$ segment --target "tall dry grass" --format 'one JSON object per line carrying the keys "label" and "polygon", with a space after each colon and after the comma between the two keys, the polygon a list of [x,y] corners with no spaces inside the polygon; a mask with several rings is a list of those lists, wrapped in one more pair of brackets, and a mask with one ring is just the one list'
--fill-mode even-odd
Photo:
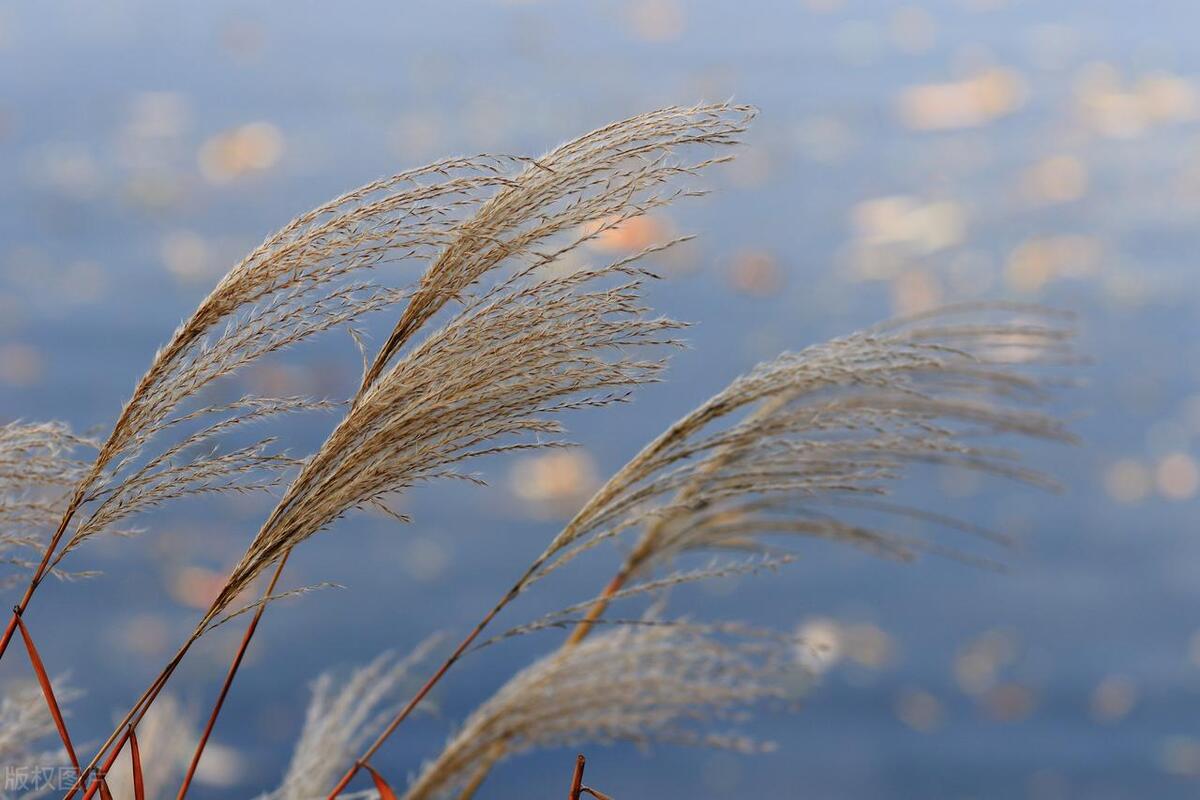
{"label": "tall dry grass", "polygon": [[[662,344],[674,323],[647,317],[637,304],[636,258],[564,279],[537,279],[534,272],[629,218],[695,192],[675,185],[682,177],[724,160],[723,156],[687,159],[682,151],[731,145],[752,115],[751,109],[721,105],[666,109],[615,123],[532,159],[484,157],[449,161],[366,186],[295,220],[236,266],[155,358],[90,469],[78,485],[43,560],[53,567],[78,544],[139,510],[197,491],[241,490],[275,484],[277,468],[301,467],[217,600],[160,676],[136,703],[90,764],[104,770],[192,644],[267,567],[276,566],[272,587],[291,548],[357,506],[380,505],[386,495],[425,480],[454,475],[453,464],[487,451],[489,438],[554,431],[546,415],[576,407],[619,401],[621,389],[653,378],[661,364],[621,357],[617,349]],[[308,407],[302,400],[249,400],[227,407],[172,413],[203,386],[273,352],[402,299],[408,300],[395,329],[368,367],[348,414],[324,446],[301,466],[270,451],[270,439],[215,459],[183,457],[205,441],[249,422]],[[414,289],[407,293],[353,280],[359,271],[385,262],[427,256],[433,261]],[[148,444],[165,429],[216,417],[180,444],[136,463]],[[482,376],[471,364],[515,365],[536,350],[542,357],[534,380]],[[466,420],[437,382],[446,375],[462,375],[461,392],[480,391],[477,415]],[[459,301],[459,312],[407,355],[399,355],[412,336],[450,301]],[[513,275],[482,295],[468,297],[470,287],[492,269],[511,265]],[[542,312],[547,344],[519,340],[533,308]],[[626,283],[582,292],[578,287],[620,276]],[[41,580],[40,568],[31,581],[22,610]],[[66,534],[80,509],[91,511]],[[519,165],[517,171],[504,175],[502,165]]]}
{"label": "tall dry grass", "polygon": [[[480,455],[562,445],[560,413],[621,403],[639,385],[659,380],[682,324],[653,314],[641,299],[649,258],[683,240],[667,241],[625,258],[572,271],[549,270],[594,237],[681,197],[699,194],[687,179],[724,160],[755,113],[750,108],[722,104],[655,111],[605,126],[535,158],[484,156],[448,160],[363,186],[292,221],[236,265],[156,355],[106,437],[92,444],[53,424],[0,427],[0,552],[41,549],[41,558],[12,557],[30,576],[0,646],[0,655],[18,629],[34,653],[22,615],[48,574],[63,574],[63,558],[96,535],[123,531],[146,509],[199,494],[279,488],[279,500],[177,652],[104,741],[66,796],[108,794],[117,783],[140,797],[183,773],[177,797],[184,798],[263,614],[273,600],[299,592],[278,588],[291,550],[359,508],[391,512],[389,500],[431,480],[477,480],[463,466]],[[719,737],[710,726],[737,709],[791,698],[805,682],[793,639],[732,623],[705,625],[649,612],[607,618],[611,604],[661,597],[674,585],[781,566],[787,559],[717,561],[708,569],[680,571],[672,564],[681,553],[759,551],[784,536],[824,537],[905,561],[924,551],[979,561],[964,543],[903,537],[891,529],[899,518],[998,540],[993,533],[886,496],[913,464],[948,464],[1040,485],[1048,483],[995,441],[1010,436],[1068,440],[1062,424],[1036,407],[1047,394],[1044,366],[1069,359],[1069,332],[1054,315],[1026,307],[959,308],[885,325],[763,363],[665,430],[602,486],[404,703],[395,696],[420,659],[375,661],[339,689],[321,679],[287,776],[271,797],[337,796],[364,769],[384,795],[391,790],[369,761],[503,610],[547,575],[607,542],[630,541],[629,555],[607,586],[561,613],[517,627],[511,634],[575,625],[562,647],[516,675],[475,712],[409,788],[408,797],[471,796],[501,759],[545,745],[626,739],[748,746],[741,734]],[[364,355],[361,385],[345,405],[301,398],[245,397],[224,405],[205,405],[203,389],[282,349],[395,306],[398,320],[374,355]],[[173,672],[204,633],[245,612],[251,617],[201,734],[186,739],[186,770],[155,720]],[[233,433],[297,412],[341,409],[344,415],[318,450],[302,460],[287,456],[269,434],[248,445],[225,445]],[[154,761],[118,778],[117,759],[136,752]],[[428,263],[407,289],[394,264]],[[256,583],[266,583],[257,602],[246,600]],[[60,715],[52,715],[63,740],[70,742]]]}
{"label": "tall dry grass", "polygon": [[[960,545],[901,536],[889,530],[889,523],[909,519],[1002,543],[998,535],[936,512],[887,499],[889,488],[914,464],[946,464],[1045,486],[1053,482],[1017,462],[1015,453],[988,440],[1008,434],[1070,442],[1062,422],[1036,409],[1054,383],[1038,376],[1038,369],[1072,360],[1069,329],[1048,312],[1020,307],[964,307],[894,322],[761,364],[669,427],[606,482],[551,542],[519,583],[521,591],[546,574],[605,541],[637,537],[621,567],[598,597],[549,620],[555,625],[586,609],[559,651],[506,686],[465,723],[488,731],[460,734],[425,768],[408,797],[436,797],[456,788],[469,798],[498,760],[555,738],[538,736],[511,713],[491,718],[535,673],[573,664],[587,683],[579,651],[601,662],[594,649],[637,647],[622,636],[661,637],[660,631],[603,635],[604,646],[585,639],[612,603],[691,580],[728,576],[729,568],[670,574],[640,586],[633,581],[688,551],[762,551],[774,537],[800,535],[836,540],[888,558],[907,560],[924,551],[975,561]],[[683,692],[664,690],[658,712],[694,715],[700,700]],[[569,707],[573,693],[554,689],[546,693]],[[604,703],[620,717],[620,697],[609,696]],[[693,640],[688,646],[706,650],[717,645]],[[615,680],[601,668],[595,675],[608,684]],[[596,738],[614,738],[601,727]]]}

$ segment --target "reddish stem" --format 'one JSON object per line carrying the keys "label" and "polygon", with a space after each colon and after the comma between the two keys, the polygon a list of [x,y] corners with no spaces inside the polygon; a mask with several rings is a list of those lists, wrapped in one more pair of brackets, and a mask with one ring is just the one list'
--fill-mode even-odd
{"label": "reddish stem", "polygon": [[78,772],[79,764],[75,750],[43,662],[30,634],[19,613],[19,609],[14,608],[14,620],[21,633],[28,655],[54,723],[74,768]]}
{"label": "reddish stem", "polygon": [[185,656],[195,639],[190,639],[180,649],[152,684],[143,694],[103,745],[92,760],[79,774],[63,799],[70,800],[86,783],[87,776],[109,749],[114,748],[98,772],[98,779],[85,791],[84,800],[89,800],[101,786],[104,777],[115,761],[122,748],[131,735],[133,730],[141,721],[175,669]]}
{"label": "reddish stem", "polygon": [[583,754],[579,754],[577,757],[572,779],[569,795],[569,800],[579,800],[582,792],[582,784],[586,760]]}
{"label": "reddish stem", "polygon": [[[488,624],[521,592],[528,581],[545,563],[545,558],[539,558],[463,640],[451,655],[427,681],[377,738],[371,746],[350,768],[342,777],[326,799],[333,800],[342,792],[382,745],[466,651]],[[617,593],[643,561],[642,551],[647,548],[644,540],[639,547],[606,588],[601,599],[594,605],[589,614],[574,630],[564,646],[569,648],[581,641],[607,606],[608,600]]]}
{"label": "reddish stem", "polygon": [[0,658],[1,660],[17,629],[19,619],[26,609],[36,589],[47,572],[51,557],[65,532],[79,505],[79,496],[77,492],[66,512],[61,520],[57,529],[45,548],[41,561],[31,577],[30,581],[19,603],[14,607],[13,614],[0,640]]}
{"label": "reddish stem", "polygon": [[541,565],[540,561],[532,566],[502,599],[475,627],[462,641],[451,655],[414,695],[377,738],[374,742],[343,776],[328,796],[328,800],[334,800],[346,787],[396,729],[412,712],[446,673],[462,656],[479,635],[503,608],[519,594],[528,579]]}
{"label": "reddish stem", "polygon": [[236,675],[242,663],[249,644],[256,631],[257,627],[266,607],[266,602],[276,587],[290,554],[290,550],[284,553],[263,594],[260,604],[256,610],[231,663],[226,677],[196,748],[185,777],[177,794],[177,800],[184,800],[192,782],[202,756]]}
{"label": "reddish stem", "polygon": [[17,605],[4,631],[2,638],[0,638],[0,659],[2,659],[8,645],[12,639],[17,627],[17,621],[20,614],[16,611],[21,605]]}
{"label": "reddish stem", "polygon": [[133,779],[134,800],[144,800],[145,796],[143,774],[141,763],[140,751],[136,735],[132,726],[129,729],[129,739],[131,763],[131,767]]}

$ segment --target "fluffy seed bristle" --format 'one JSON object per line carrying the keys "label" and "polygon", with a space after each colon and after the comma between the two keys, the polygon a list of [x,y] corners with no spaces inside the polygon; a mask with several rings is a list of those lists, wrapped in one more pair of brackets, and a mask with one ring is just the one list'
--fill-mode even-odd
{"label": "fluffy seed bristle", "polygon": [[[349,414],[295,479],[237,567],[208,621],[272,562],[352,508],[382,503],[383,497],[434,477],[461,477],[454,465],[476,455],[546,444],[512,437],[558,433],[559,425],[544,415],[619,401],[628,388],[654,379],[663,365],[621,355],[636,347],[673,343],[674,321],[650,318],[640,304],[638,258],[672,244],[667,243],[598,269],[585,269],[568,276],[538,279],[538,270],[602,232],[688,192],[666,189],[667,183],[724,159],[683,160],[678,151],[697,145],[715,147],[733,144],[754,113],[751,108],[720,105],[665,109],[618,122],[566,144],[529,164],[479,207],[475,215],[448,231],[449,241],[427,270],[390,337],[367,372]],[[453,298],[464,304],[451,321],[400,356],[413,334]],[[484,274],[506,263],[515,266],[514,274],[474,297],[466,293]],[[592,288],[597,282],[624,277],[625,282],[611,288]]]}
{"label": "fluffy seed bristle", "polygon": [[[0,425],[0,562],[16,568],[23,572],[31,570],[37,565],[37,556],[45,546],[46,540],[66,505],[68,492],[81,477],[84,467],[75,452],[91,443],[73,434],[63,423],[13,423]],[[19,580],[20,574],[0,576],[0,587]]]}
{"label": "fluffy seed bristle", "polygon": [[[503,173],[515,163],[511,158],[484,156],[443,161],[363,186],[295,219],[234,266],[160,350],[138,384],[91,468],[82,475],[67,516],[86,506],[54,564],[83,541],[150,507],[190,494],[272,487],[295,462],[272,453],[270,438],[215,457],[222,433],[272,416],[325,406],[299,398],[249,398],[227,405],[188,409],[189,402],[214,381],[233,375],[258,360],[330,329],[347,326],[408,296],[406,292],[362,278],[364,272],[385,264],[432,257],[450,241],[450,233],[485,197],[510,181]],[[144,455],[152,441],[184,426],[194,430],[156,454]]]}
{"label": "fluffy seed bristle", "polygon": [[[714,104],[661,109],[607,125],[558,147],[538,159],[529,159],[526,167],[478,209],[478,213],[459,227],[453,240],[428,269],[408,306],[363,379],[364,388],[378,379],[409,338],[447,302],[458,297],[487,272],[507,262],[549,263],[623,222],[697,191],[670,186],[682,176],[693,174],[729,156],[687,161],[679,152],[696,146],[719,147],[733,146],[756,112],[752,107]],[[564,245],[538,251],[564,233],[575,235]]]}
{"label": "fluffy seed bristle", "polygon": [[[360,397],[351,411],[291,485],[235,570],[214,608],[221,610],[274,560],[354,507],[364,506],[423,481],[443,477],[464,477],[454,469],[461,462],[484,454],[553,444],[544,438],[562,430],[551,415],[572,409],[601,406],[621,400],[625,389],[656,379],[663,362],[639,360],[629,355],[634,349],[670,343],[679,323],[646,316],[638,301],[639,283],[627,265],[527,283],[513,278],[469,304],[456,318],[401,359]],[[628,279],[614,287],[585,290],[586,283],[614,277]]]}
{"label": "fluffy seed bristle", "polygon": [[[1054,323],[1054,317],[1030,308],[995,322],[961,316],[976,309],[951,309],[861,332],[761,364],[673,425],[607,482],[546,549],[544,574],[600,542],[633,530],[651,531],[639,546],[641,567],[659,563],[685,550],[756,547],[764,536],[792,533],[846,541],[887,556],[905,559],[936,545],[890,533],[886,520],[904,517],[976,531],[950,518],[882,499],[892,485],[917,464],[944,464],[1043,485],[1051,483],[1042,475],[1019,465],[1015,454],[988,442],[988,438],[1007,434],[1055,440],[1071,440],[1062,422],[1034,407],[1045,398],[1045,386],[1031,367],[1069,356],[1070,331]],[[846,518],[848,508],[876,513],[884,521],[859,523]]]}
{"label": "fluffy seed bristle", "polygon": [[425,659],[438,640],[435,636],[420,645],[410,655],[398,659],[393,654],[385,653],[366,665],[355,670],[339,688],[332,673],[324,673],[314,682],[303,728],[283,780],[278,788],[263,796],[262,800],[309,800],[323,796],[339,774],[354,758],[358,749],[383,726],[391,700],[410,675],[413,668]]}
{"label": "fluffy seed bristle", "polygon": [[590,637],[575,648],[550,655],[519,673],[467,719],[436,760],[427,764],[405,795],[405,800],[447,797],[468,782],[479,765],[490,765],[494,748],[501,745],[506,753],[515,754],[543,747],[626,741],[642,744],[657,741],[750,750],[761,746],[744,736],[714,734],[706,727],[765,702],[798,699],[810,679],[788,645],[777,639],[721,636],[683,624],[623,628]]}
{"label": "fluffy seed bristle", "polygon": [[[10,686],[0,700],[0,766],[7,772],[4,796],[13,791],[24,800],[42,796],[58,787],[45,778],[44,771],[48,766],[68,763],[66,752],[58,741],[54,721],[48,710],[41,689],[34,683]],[[54,680],[56,697],[64,704],[78,697],[81,693],[61,679]],[[23,775],[29,785],[16,785]],[[53,745],[42,744],[53,740]]]}

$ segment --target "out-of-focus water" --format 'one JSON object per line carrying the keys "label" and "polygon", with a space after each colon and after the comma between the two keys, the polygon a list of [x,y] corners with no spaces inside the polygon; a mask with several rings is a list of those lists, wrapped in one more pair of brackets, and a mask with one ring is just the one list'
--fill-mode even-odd
{"label": "out-of-focus water", "polygon": [[[1200,244],[1200,62],[1195,4],[972,0],[925,3],[813,0],[779,3],[546,3],[164,4],[123,0],[110,3],[0,3],[0,418],[63,418],[80,428],[108,426],[156,347],[236,258],[293,215],[366,180],[448,154],[485,151],[536,153],[601,123],[660,105],[732,97],[762,108],[739,163],[710,178],[714,194],[653,219],[655,227],[702,237],[650,299],[663,312],[697,322],[666,383],[641,392],[634,404],[569,420],[584,453],[574,465],[603,477],[659,429],[758,359],[946,300],[1017,298],[1078,311],[1089,381],[1056,408],[1075,417],[1082,447],[1027,446],[1028,458],[1064,479],[1061,497],[932,471],[905,485],[906,498],[938,502],[949,512],[1021,535],[1006,575],[931,559],[905,568],[834,547],[803,544],[801,561],[777,575],[677,596],[675,606],[703,617],[747,618],[789,629],[807,623],[874,646],[849,650],[800,714],[762,717],[750,729],[781,744],[775,754],[747,757],[702,751],[588,747],[596,784],[616,797],[995,798],[1190,798],[1200,792],[1200,543],[1196,539],[1200,414],[1197,249]],[[570,503],[549,514],[526,498],[536,466],[496,459],[481,465],[493,487],[438,486],[411,496],[412,526],[356,517],[304,546],[288,571],[293,584],[332,580],[347,586],[270,610],[217,733],[219,763],[197,797],[242,797],[275,785],[300,725],[312,677],[474,622],[547,540]],[[151,678],[268,510],[268,501],[182,503],[144,520],[144,537],[86,547],[75,566],[103,568],[104,578],[43,590],[28,615],[53,672],[68,670],[87,694],[72,705],[76,739],[96,741]],[[546,633],[466,661],[438,691],[439,712],[400,732],[375,762],[399,784],[503,678],[558,640]],[[242,379],[248,389],[336,394],[347,390],[360,367],[349,338],[335,335]],[[499,768],[484,795],[542,797],[564,790],[573,754],[565,749],[524,757]],[[174,689],[199,711],[209,702],[238,634],[231,626],[185,662]],[[510,623],[591,593],[611,571],[617,555],[603,552],[565,584],[509,614]],[[297,421],[284,432],[296,452],[311,450],[332,421]],[[24,674],[10,655],[3,677]]]}

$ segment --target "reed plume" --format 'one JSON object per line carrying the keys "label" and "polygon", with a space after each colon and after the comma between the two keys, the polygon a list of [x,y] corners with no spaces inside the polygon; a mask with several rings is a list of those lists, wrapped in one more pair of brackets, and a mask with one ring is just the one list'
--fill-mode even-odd
{"label": "reed plume", "polygon": [[[906,560],[936,545],[891,532],[887,521],[905,517],[988,535],[981,530],[942,515],[885,499],[891,486],[917,464],[949,465],[1050,487],[1049,478],[1020,465],[1016,452],[1000,447],[995,438],[1006,434],[1060,441],[1073,440],[1061,420],[1036,408],[1047,399],[1049,384],[1036,368],[1070,357],[1070,332],[1051,312],[1022,307],[960,307],[890,323],[762,363],[671,426],[613,476],[553,540],[542,557],[542,575],[600,543],[631,531],[645,531],[634,556],[638,569],[663,562],[684,551],[758,548],[769,535],[798,534],[847,542],[882,555]],[[851,511],[874,512],[874,523],[850,520]]]}
{"label": "reed plume", "polygon": [[[45,773],[53,771],[50,766],[66,763],[67,755],[63,747],[44,747],[37,744],[55,733],[55,723],[45,704],[43,694],[35,684],[24,685],[18,684],[8,689],[0,700],[0,766],[6,773],[5,785],[0,790],[0,796],[30,800],[48,793],[57,787],[57,775]],[[58,697],[65,703],[79,696],[80,692],[62,679],[58,679]]]}
{"label": "reed plume", "polygon": [[[642,274],[627,259],[605,268],[582,271],[567,277],[528,281],[524,272],[470,302],[461,313],[390,368],[358,398],[352,410],[296,478],[228,580],[209,617],[224,609],[269,564],[352,508],[383,502],[387,495],[438,477],[471,478],[456,469],[463,461],[483,455],[556,443],[545,438],[563,431],[550,416],[567,410],[603,406],[624,399],[627,388],[656,379],[664,365],[661,360],[642,360],[626,355],[644,347],[674,343],[671,333],[681,326],[667,319],[648,317],[638,300]],[[613,287],[583,290],[590,282],[615,277],[627,279]]]}
{"label": "reed plume", "polygon": [[[217,456],[204,446],[236,428],[280,414],[329,406],[299,398],[244,398],[229,404],[179,410],[213,381],[232,375],[258,359],[336,327],[344,327],[407,296],[405,292],[362,278],[364,272],[381,265],[430,256],[488,189],[504,184],[504,158],[483,157],[445,161],[368,184],[296,218],[235,265],[156,355],[77,491],[77,504],[93,502],[96,507],[76,527],[54,564],[87,538],[146,508],[189,494],[268,487],[280,480],[277,472],[297,466],[295,461],[270,452],[270,438]],[[183,424],[198,428],[164,451],[139,463],[137,459],[151,439]]]}
{"label": "reed plume", "polygon": [[567,652],[551,654],[516,675],[467,719],[436,760],[427,765],[403,797],[408,800],[446,797],[468,785],[482,764],[489,766],[497,747],[512,755],[543,747],[623,741],[645,744],[657,741],[755,751],[761,745],[743,735],[715,733],[707,729],[765,702],[797,699],[808,678],[785,642],[772,638],[716,636],[703,628],[684,624],[623,628],[594,636]]}
{"label": "reed plume", "polygon": [[[164,693],[138,726],[138,736],[141,770],[140,774],[145,798],[166,798],[173,786],[183,773],[197,738],[196,714],[170,693]],[[129,762],[122,758],[106,775],[106,782],[113,798],[135,798],[133,772]]]}
{"label": "reed plume", "polygon": [[[399,321],[364,375],[363,388],[374,382],[413,334],[447,302],[457,297],[487,272],[507,262],[524,260],[535,265],[547,264],[626,221],[682,197],[703,194],[701,190],[671,187],[672,182],[730,158],[726,156],[687,161],[678,152],[690,146],[727,147],[736,144],[756,112],[752,107],[720,104],[665,108],[616,122],[579,137],[528,163],[524,170],[480,207],[477,213],[456,231],[454,239],[429,267]],[[566,243],[538,251],[561,234],[571,234]]]}
{"label": "reed plume", "polygon": [[312,800],[326,790],[369,738],[374,735],[390,715],[388,708],[398,689],[410,678],[413,668],[424,660],[437,641],[436,637],[423,643],[403,659],[388,652],[357,669],[339,686],[331,673],[322,674],[314,683],[302,731],[280,786],[262,796],[262,800]]}
{"label": "reed plume", "polygon": [[[679,325],[665,319],[649,319],[637,301],[640,279],[650,275],[635,268],[636,261],[671,244],[666,243],[605,266],[558,278],[538,279],[538,270],[620,222],[698,190],[663,188],[681,175],[692,174],[726,158],[683,160],[677,153],[687,146],[731,146],[753,116],[753,109],[721,104],[659,110],[614,123],[563,145],[530,163],[451,232],[450,240],[423,275],[394,330],[367,371],[349,414],[295,479],[233,573],[213,610],[218,613],[270,563],[353,507],[382,503],[385,496],[434,477],[461,477],[452,466],[472,456],[531,446],[527,443],[489,446],[489,440],[526,433],[558,433],[561,427],[540,415],[620,401],[621,394],[587,394],[629,387],[656,378],[662,364],[625,358],[603,360],[620,349],[673,342],[668,333]],[[416,331],[453,298],[464,305],[448,323],[398,360],[397,355]],[[505,264],[514,266],[514,274],[473,297],[465,293],[488,272]],[[588,290],[590,283],[615,276],[631,279],[615,288]],[[586,231],[561,241],[561,236],[590,225]]]}
{"label": "reed plume", "polygon": [[[625,399],[628,388],[657,379],[665,363],[631,356],[637,349],[672,344],[679,322],[647,316],[638,301],[641,272],[632,266],[635,256],[597,270],[585,270],[564,278],[536,279],[527,269],[469,303],[454,319],[399,360],[358,398],[348,415],[293,482],[193,634],[193,640],[269,565],[281,562],[294,547],[354,507],[383,503],[386,496],[427,480],[451,477],[473,479],[456,468],[464,461],[484,455],[534,447],[553,446],[562,427],[552,416],[564,411],[605,406]],[[585,289],[590,282],[612,278],[625,280],[607,288]]]}
{"label": "reed plume", "polygon": [[[297,462],[273,451],[271,437],[223,452],[218,446],[222,435],[268,417],[326,405],[299,398],[244,398],[228,404],[206,406],[192,402],[213,382],[232,375],[257,360],[333,328],[347,325],[400,299],[404,293],[361,278],[363,271],[383,264],[430,255],[486,192],[506,181],[501,172],[510,163],[502,158],[452,159],[367,184],[293,220],[235,265],[154,357],[91,464],[82,470],[0,643],[1,656],[16,630],[16,615],[24,611],[40,583],[69,552],[94,535],[116,528],[136,513],[188,495],[257,489],[275,485]],[[175,430],[184,431],[180,440],[147,453],[150,444]]]}
{"label": "reed plume", "polygon": [[[96,534],[115,529],[133,515],[166,502],[190,495],[247,491],[274,486],[300,462],[275,451],[272,437],[227,450],[220,447],[225,434],[284,413],[330,407],[327,403],[298,398],[244,397],[231,403],[207,406],[195,401],[207,387],[263,358],[333,328],[350,326],[365,315],[399,301],[406,293],[363,278],[365,270],[411,258],[427,258],[444,246],[450,233],[489,190],[508,181],[501,173],[512,164],[504,158],[480,157],[448,160],[365,185],[295,219],[236,264],[157,353],[89,467],[83,470],[0,641],[0,656],[11,641],[23,613],[43,579],[74,549]],[[152,450],[150,445],[177,431],[179,435]]]}
{"label": "reed plume", "polygon": [[[13,423],[0,425],[0,561],[23,572],[32,572],[37,566],[36,557],[29,554],[41,552],[60,515],[69,490],[79,479],[84,466],[78,459],[75,452],[89,443],[75,435],[63,423]],[[6,586],[20,579],[20,572],[0,578],[0,586]]]}

